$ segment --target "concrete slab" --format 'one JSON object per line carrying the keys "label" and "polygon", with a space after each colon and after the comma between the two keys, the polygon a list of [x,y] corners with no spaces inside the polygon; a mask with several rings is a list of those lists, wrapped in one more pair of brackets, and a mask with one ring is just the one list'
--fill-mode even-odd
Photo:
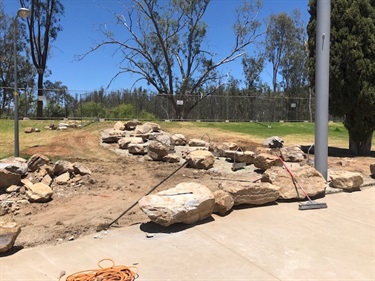
{"label": "concrete slab", "polygon": [[[101,233],[99,238],[94,238],[97,234],[56,246],[25,249],[14,254],[0,258],[0,281],[31,280],[56,280],[63,269],[69,275],[82,270],[97,269],[99,260],[110,257],[117,265],[136,266],[139,274],[139,280],[303,280],[375,280],[375,188],[369,188],[359,192],[333,194],[318,200],[328,204],[328,209],[299,211],[297,203],[284,203],[265,207],[237,209],[224,217],[214,215],[211,220],[198,225],[163,228],[151,223],[119,229],[111,229],[106,233]],[[104,262],[103,266],[111,266],[109,262]]]}

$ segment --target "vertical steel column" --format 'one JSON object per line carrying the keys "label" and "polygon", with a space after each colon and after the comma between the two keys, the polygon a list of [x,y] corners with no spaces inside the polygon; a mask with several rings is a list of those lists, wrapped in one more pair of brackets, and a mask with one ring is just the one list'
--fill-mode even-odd
{"label": "vertical steel column", "polygon": [[330,39],[330,24],[331,0],[317,0],[317,18],[316,41],[316,65],[315,74],[316,78],[315,82],[316,94],[315,130],[315,162],[315,167],[324,177],[327,181],[328,151],[328,138],[329,90],[329,61]]}

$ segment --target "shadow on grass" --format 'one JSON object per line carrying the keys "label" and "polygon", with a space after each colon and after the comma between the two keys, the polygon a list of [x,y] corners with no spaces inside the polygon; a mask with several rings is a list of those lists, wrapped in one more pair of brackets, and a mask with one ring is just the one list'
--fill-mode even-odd
{"label": "shadow on grass", "polygon": [[[328,156],[335,157],[356,157],[356,155],[354,155],[351,153],[350,153],[349,149],[333,147],[328,147]],[[301,149],[304,151],[302,152],[308,153],[310,146],[301,146]],[[375,157],[375,151],[371,151],[369,155],[365,155],[364,157]],[[314,147],[312,147],[309,152],[309,154],[313,155],[314,153]]]}

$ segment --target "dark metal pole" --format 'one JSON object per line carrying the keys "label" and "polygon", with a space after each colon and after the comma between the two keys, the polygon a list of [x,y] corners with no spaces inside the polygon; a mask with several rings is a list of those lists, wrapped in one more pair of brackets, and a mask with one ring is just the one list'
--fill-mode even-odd
{"label": "dark metal pole", "polygon": [[317,20],[316,43],[316,65],[315,74],[316,78],[315,82],[316,92],[316,102],[315,125],[315,161],[314,159],[315,167],[323,176],[327,181],[328,151],[328,137],[329,91],[329,60],[330,38],[330,24],[331,0],[317,0]]}

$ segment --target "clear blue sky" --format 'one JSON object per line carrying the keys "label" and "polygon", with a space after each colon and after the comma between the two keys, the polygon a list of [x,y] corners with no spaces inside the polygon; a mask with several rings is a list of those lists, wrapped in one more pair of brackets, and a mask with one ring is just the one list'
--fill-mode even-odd
{"label": "clear blue sky", "polygon": [[[62,0],[65,10],[65,15],[62,20],[63,31],[60,32],[56,41],[52,42],[52,48],[47,67],[52,71],[52,76],[44,78],[53,81],[62,81],[71,91],[89,91],[98,89],[102,86],[106,88],[112,77],[117,73],[119,59],[113,56],[114,49],[107,47],[89,55],[82,61],[75,61],[75,56],[83,54],[103,38],[101,33],[97,31],[99,25],[104,24],[108,26],[113,26],[114,18],[110,11],[121,11],[120,1],[108,0]],[[219,54],[226,54],[232,45],[231,42],[232,26],[234,22],[234,9],[242,4],[242,0],[212,0],[207,11],[206,20],[209,27],[208,38],[210,48]],[[303,23],[307,24],[309,18],[308,11],[308,0],[263,0],[263,7],[259,16],[261,20],[272,14],[283,12],[289,13],[296,8],[301,10]],[[130,88],[137,77],[126,74],[122,74],[108,87],[113,90]],[[221,71],[229,73],[238,79],[243,80],[242,68],[240,60],[224,66]],[[6,13],[14,17],[19,7],[19,0],[3,0]],[[266,68],[262,80],[268,82],[271,78],[270,71]],[[119,28],[114,30],[119,32]]]}

